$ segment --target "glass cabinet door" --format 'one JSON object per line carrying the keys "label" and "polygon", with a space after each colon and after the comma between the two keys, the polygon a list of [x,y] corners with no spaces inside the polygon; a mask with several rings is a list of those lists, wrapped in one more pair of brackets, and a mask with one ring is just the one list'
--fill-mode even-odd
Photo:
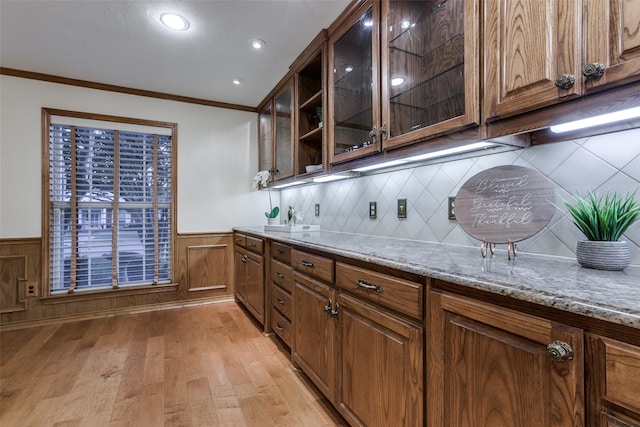
{"label": "glass cabinet door", "polygon": [[381,35],[383,62],[382,98],[384,103],[383,110],[383,122],[388,124],[388,140],[384,142],[385,147],[411,142],[419,138],[459,129],[471,123],[479,123],[478,46],[477,33],[479,18],[475,5],[478,0],[384,0],[382,14],[384,18]]}
{"label": "glass cabinet door", "polygon": [[330,159],[333,164],[379,151],[381,146],[379,132],[378,61],[378,28],[377,9],[370,5],[364,13],[356,16],[355,21],[342,33],[336,33],[330,42],[329,111],[328,117],[329,125]]}
{"label": "glass cabinet door", "polygon": [[293,99],[292,92],[292,81],[280,94],[275,97],[275,167],[276,171],[275,175],[275,179],[281,179],[287,177],[292,176],[294,171],[293,158],[293,139],[294,141],[292,113],[293,109],[292,103]]}
{"label": "glass cabinet door", "polygon": [[270,102],[259,114],[259,170],[272,170],[273,166],[273,134],[272,130],[273,126],[272,105]]}

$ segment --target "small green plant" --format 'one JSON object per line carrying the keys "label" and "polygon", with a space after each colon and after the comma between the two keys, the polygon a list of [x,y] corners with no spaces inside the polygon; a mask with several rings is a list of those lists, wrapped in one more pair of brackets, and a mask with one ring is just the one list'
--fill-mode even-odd
{"label": "small green plant", "polygon": [[575,197],[574,202],[564,201],[564,204],[578,229],[591,241],[617,241],[624,233],[640,216],[640,204],[634,200],[636,191],[631,194],[621,195],[614,193],[598,197],[591,191],[586,198]]}
{"label": "small green plant", "polygon": [[322,122],[323,120],[323,107],[321,106],[317,106],[315,109],[316,113],[316,117],[319,122]]}
{"label": "small green plant", "polygon": [[273,207],[270,212],[265,212],[265,216],[268,218],[275,218],[278,216],[279,212],[279,207],[275,206],[277,207]]}

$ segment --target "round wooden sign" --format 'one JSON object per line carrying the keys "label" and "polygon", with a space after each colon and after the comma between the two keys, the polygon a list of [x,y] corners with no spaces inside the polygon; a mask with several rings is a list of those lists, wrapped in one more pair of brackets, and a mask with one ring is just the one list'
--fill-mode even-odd
{"label": "round wooden sign", "polygon": [[534,235],[544,227],[552,217],[555,209],[552,203],[555,199],[554,185],[542,174],[532,169],[513,165],[506,165],[492,168],[476,174],[462,185],[455,198],[455,214],[457,221],[465,232],[477,239],[492,243],[506,243],[519,241]]}

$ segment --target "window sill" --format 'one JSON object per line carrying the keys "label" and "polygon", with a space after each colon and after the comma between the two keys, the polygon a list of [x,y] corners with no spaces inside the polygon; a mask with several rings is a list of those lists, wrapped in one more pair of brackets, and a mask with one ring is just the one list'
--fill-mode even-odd
{"label": "window sill", "polygon": [[53,295],[40,298],[40,301],[44,304],[56,304],[81,301],[86,300],[92,300],[146,294],[168,292],[177,292],[179,286],[177,283],[170,283],[172,284],[148,285],[128,288],[106,289],[91,291],[77,291],[72,294],[67,294]]}

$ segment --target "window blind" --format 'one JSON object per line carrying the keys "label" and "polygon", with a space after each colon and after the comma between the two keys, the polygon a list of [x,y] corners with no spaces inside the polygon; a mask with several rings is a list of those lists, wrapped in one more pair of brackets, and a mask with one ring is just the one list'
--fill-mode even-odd
{"label": "window blind", "polygon": [[165,132],[157,133],[62,124],[52,122],[49,129],[50,195],[50,267],[51,293],[76,290],[163,283],[171,282],[172,190],[172,137]]}

